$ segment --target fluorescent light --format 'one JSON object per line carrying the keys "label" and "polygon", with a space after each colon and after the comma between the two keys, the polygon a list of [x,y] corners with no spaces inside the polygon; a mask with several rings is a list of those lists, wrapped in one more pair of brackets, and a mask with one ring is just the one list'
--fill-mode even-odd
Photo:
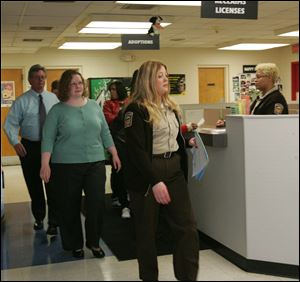
{"label": "fluorescent light", "polygon": [[64,44],[59,47],[59,49],[67,49],[86,50],[106,50],[115,49],[122,45],[121,43],[115,42],[65,42]]}
{"label": "fluorescent light", "polygon": [[230,46],[223,47],[221,48],[217,48],[220,50],[264,50],[273,48],[286,46],[290,44],[270,44],[252,43],[244,43],[242,44],[238,44]]}
{"label": "fluorescent light", "polygon": [[299,37],[299,30],[295,31],[293,31],[285,33],[279,34],[277,35],[280,36],[286,36]]}
{"label": "fluorescent light", "polygon": [[147,34],[148,30],[149,29],[129,29],[123,28],[125,29],[119,28],[84,28],[80,30],[79,33],[87,33],[106,34]]}
{"label": "fluorescent light", "polygon": [[123,4],[133,4],[150,5],[167,5],[184,6],[201,6],[201,1],[116,1],[116,3]]}
{"label": "fluorescent light", "polygon": [[[151,25],[151,22],[130,22],[112,21],[92,21],[84,27],[89,28],[126,28],[141,29],[139,28],[149,29]],[[159,24],[163,27],[165,27],[171,24],[172,23],[161,23]]]}
{"label": "fluorescent light", "polygon": [[[148,31],[152,23],[148,22],[128,22],[108,21],[92,21],[79,31],[79,33],[83,33],[104,34],[147,34]],[[161,27],[165,27],[171,24],[172,23],[161,23]]]}

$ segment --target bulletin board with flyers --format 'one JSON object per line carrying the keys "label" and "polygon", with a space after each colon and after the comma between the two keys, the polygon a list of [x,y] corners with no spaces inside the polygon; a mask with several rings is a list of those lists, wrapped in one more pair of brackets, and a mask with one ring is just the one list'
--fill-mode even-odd
{"label": "bulletin board with flyers", "polygon": [[255,83],[256,74],[254,73],[242,73],[233,77],[233,87],[234,99],[235,101],[241,98],[241,96],[247,95],[252,96],[252,93],[255,93],[256,90]]}

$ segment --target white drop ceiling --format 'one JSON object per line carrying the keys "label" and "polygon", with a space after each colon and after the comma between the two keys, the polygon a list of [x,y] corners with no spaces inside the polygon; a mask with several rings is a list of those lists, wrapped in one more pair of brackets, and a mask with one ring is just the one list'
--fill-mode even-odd
{"label": "white drop ceiling", "polygon": [[[200,17],[200,7],[160,6],[140,6],[142,7],[118,4],[113,1],[1,1],[1,53],[34,53],[42,48],[57,48],[64,42],[70,38],[80,41],[93,40],[106,41],[111,38],[115,41],[120,41],[120,35],[104,35],[78,34],[79,29],[91,20],[138,21],[148,21],[151,16],[160,15],[164,22],[172,22],[170,26],[161,31],[160,42],[161,49],[167,47],[176,47],[216,48],[227,43],[241,43],[251,42],[264,43],[287,43],[291,44],[298,43],[298,38],[282,37],[275,36],[278,31],[285,32],[295,28],[299,29],[299,1],[259,1],[258,8],[258,20],[210,19]],[[52,30],[31,30],[30,27],[52,27]],[[36,41],[23,41],[29,39]]]}

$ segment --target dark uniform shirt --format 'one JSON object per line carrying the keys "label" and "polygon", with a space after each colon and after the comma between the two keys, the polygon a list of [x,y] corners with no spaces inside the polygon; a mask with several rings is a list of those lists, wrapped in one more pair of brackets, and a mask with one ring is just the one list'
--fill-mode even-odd
{"label": "dark uniform shirt", "polygon": [[[162,180],[156,178],[152,166],[153,144],[153,126],[148,122],[149,116],[147,109],[132,102],[126,109],[125,112],[124,124],[125,130],[126,150],[127,164],[125,169],[126,171],[125,175],[128,189],[138,191],[145,193],[148,189],[150,185],[152,186],[160,182]],[[179,147],[178,152],[181,157],[181,166],[187,181],[187,155],[185,149],[185,141],[178,128],[177,142]],[[180,121],[176,115],[178,122]]]}
{"label": "dark uniform shirt", "polygon": [[277,88],[273,88],[262,97],[257,97],[257,98],[251,105],[250,109],[250,113],[254,115],[262,115],[283,114],[288,114],[288,106],[286,101],[284,97]]}

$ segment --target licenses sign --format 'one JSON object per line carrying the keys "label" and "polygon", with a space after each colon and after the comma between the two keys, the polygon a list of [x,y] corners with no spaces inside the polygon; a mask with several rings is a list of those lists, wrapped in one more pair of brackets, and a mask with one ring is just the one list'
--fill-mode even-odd
{"label": "licenses sign", "polygon": [[153,36],[146,34],[130,35],[132,34],[122,34],[121,37],[122,45],[121,49],[124,50],[159,50],[160,48],[159,39],[159,35],[155,35]]}
{"label": "licenses sign", "polygon": [[257,19],[258,11],[258,1],[202,1],[201,10],[201,18],[218,18],[239,19]]}

